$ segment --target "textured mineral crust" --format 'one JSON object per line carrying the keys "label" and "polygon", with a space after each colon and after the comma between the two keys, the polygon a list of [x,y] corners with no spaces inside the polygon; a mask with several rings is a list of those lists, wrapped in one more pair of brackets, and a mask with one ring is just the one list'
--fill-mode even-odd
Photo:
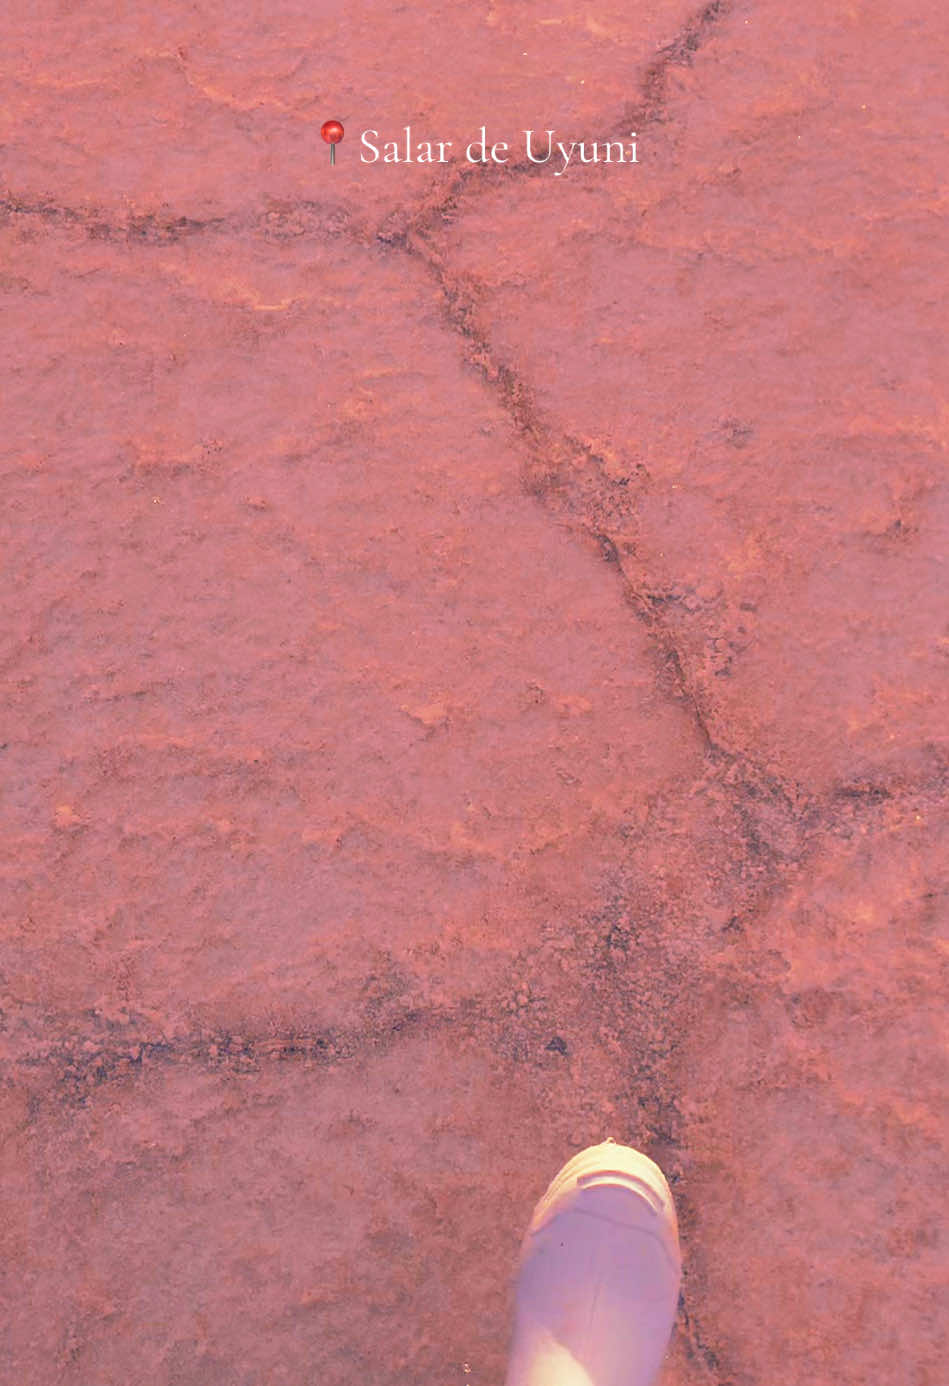
{"label": "textured mineral crust", "polygon": [[[4,16],[0,180],[2,411],[0,1106],[3,1381],[16,1386],[502,1386],[517,1249],[535,1201],[570,1154],[611,1134],[660,1162],[677,1199],[685,1272],[664,1386],[937,1386],[946,1364],[945,1242],[937,1205],[947,1145],[947,303],[944,6],[921,0],[908,13],[872,0],[502,4],[36,3]],[[593,147],[636,139],[636,163],[530,161],[524,131]],[[400,141],[406,128],[446,159],[362,162],[360,132]],[[505,163],[464,158],[482,128],[511,148]],[[346,127],[332,163],[319,129],[330,118]]]}

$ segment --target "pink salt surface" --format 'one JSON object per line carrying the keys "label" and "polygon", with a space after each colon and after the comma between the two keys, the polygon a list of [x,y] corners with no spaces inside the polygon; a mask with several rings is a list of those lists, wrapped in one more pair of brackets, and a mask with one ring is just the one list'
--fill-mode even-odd
{"label": "pink salt surface", "polygon": [[[945,1360],[944,1250],[934,1196],[946,1159],[946,358],[941,6],[751,3],[569,6],[37,5],[5,17],[0,126],[0,330],[8,366],[2,405],[2,932],[0,938],[3,1380],[23,1386],[503,1383],[516,1252],[533,1204],[566,1157],[609,1134],[657,1158],[676,1194],[685,1265],[681,1305],[662,1380],[672,1386],[936,1384]],[[404,127],[462,149],[484,123],[514,146],[528,126],[579,139],[639,137],[638,167],[360,166],[358,131],[396,137]],[[317,132],[330,115],[348,126],[334,169]]]}

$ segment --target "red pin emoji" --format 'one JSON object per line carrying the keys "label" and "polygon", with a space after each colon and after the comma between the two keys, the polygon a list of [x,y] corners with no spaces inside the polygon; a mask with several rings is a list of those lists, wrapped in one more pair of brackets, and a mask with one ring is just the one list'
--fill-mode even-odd
{"label": "red pin emoji", "polygon": [[339,120],[332,119],[324,122],[321,128],[321,137],[330,145],[331,165],[335,165],[335,147],[344,137],[344,128]]}

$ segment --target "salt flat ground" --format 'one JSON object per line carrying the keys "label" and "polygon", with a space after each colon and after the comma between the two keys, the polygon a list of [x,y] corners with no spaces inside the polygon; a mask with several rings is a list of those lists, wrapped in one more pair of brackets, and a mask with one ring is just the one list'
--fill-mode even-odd
{"label": "salt flat ground", "polygon": [[[299,1386],[501,1386],[515,1257],[532,1206],[566,1157],[610,1134],[659,1160],[677,1198],[685,1265],[680,1311],[663,1378],[671,1386],[934,1385],[945,1360],[944,1246],[934,1201],[945,1168],[947,400],[943,6],[783,0],[520,5],[92,4],[39,3],[5,20],[0,217],[3,310],[2,881],[3,1381],[22,1386]],[[515,149],[529,127],[572,140],[638,140],[637,166],[478,166],[457,155],[482,127]],[[357,134],[405,128],[454,147],[447,164],[361,165]],[[333,168],[318,128],[330,116],[348,128]]]}

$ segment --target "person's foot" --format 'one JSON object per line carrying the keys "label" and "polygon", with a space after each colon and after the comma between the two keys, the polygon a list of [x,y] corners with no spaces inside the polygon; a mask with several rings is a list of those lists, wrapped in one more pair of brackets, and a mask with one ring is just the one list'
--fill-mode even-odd
{"label": "person's foot", "polygon": [[676,1214],[671,1192],[660,1168],[643,1153],[609,1140],[580,1152],[562,1167],[537,1205],[522,1244],[517,1277],[514,1330],[505,1386],[647,1386],[654,1381],[670,1339],[678,1304],[681,1264]]}

